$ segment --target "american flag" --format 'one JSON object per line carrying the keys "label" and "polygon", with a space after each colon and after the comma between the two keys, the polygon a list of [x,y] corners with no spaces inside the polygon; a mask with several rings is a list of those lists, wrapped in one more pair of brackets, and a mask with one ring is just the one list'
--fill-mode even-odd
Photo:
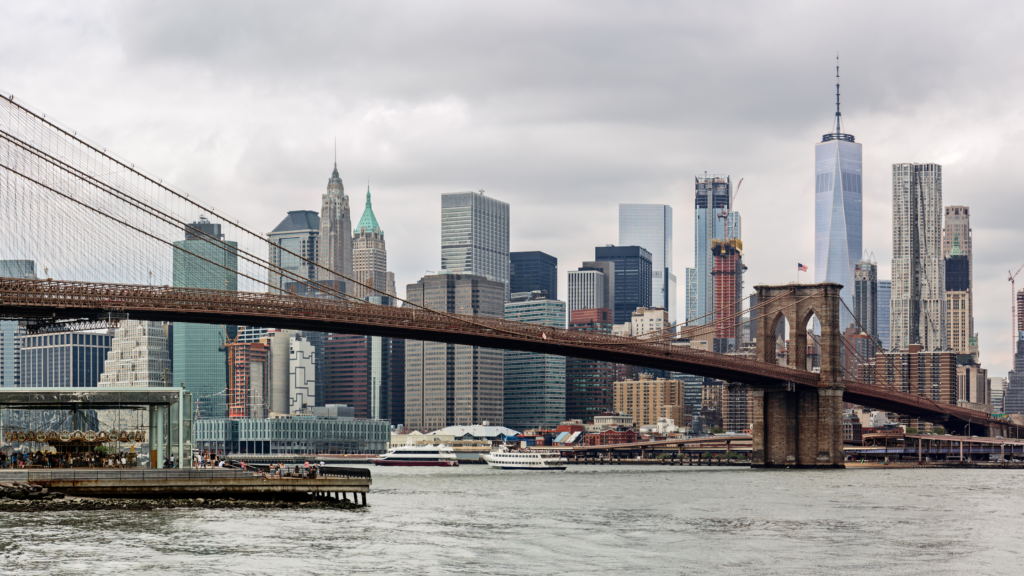
{"label": "american flag", "polygon": [[802,264],[798,263],[798,271],[802,272],[806,272],[809,270],[808,267]]}

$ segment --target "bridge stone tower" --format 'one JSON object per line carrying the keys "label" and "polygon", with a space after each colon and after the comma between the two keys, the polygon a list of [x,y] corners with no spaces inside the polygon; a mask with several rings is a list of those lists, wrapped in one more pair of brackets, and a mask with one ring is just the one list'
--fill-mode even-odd
{"label": "bridge stone tower", "polygon": [[817,389],[790,383],[752,387],[752,423],[753,447],[751,462],[754,467],[843,467],[842,404],[843,384],[840,315],[840,285],[834,283],[755,286],[759,303],[765,303],[758,315],[757,360],[776,364],[776,334],[779,323],[784,318],[789,322],[789,366],[806,370],[807,324],[815,314],[821,326],[820,351],[820,383]]}

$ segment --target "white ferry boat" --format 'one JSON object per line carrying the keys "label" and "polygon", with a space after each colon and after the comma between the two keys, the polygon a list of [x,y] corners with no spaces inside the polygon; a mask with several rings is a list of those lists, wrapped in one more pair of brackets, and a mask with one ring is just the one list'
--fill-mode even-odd
{"label": "white ferry boat", "polygon": [[510,450],[509,446],[502,445],[482,457],[491,468],[535,470],[562,470],[566,468],[567,461],[559,452],[551,450],[534,450],[526,451]]}
{"label": "white ferry boat", "polygon": [[391,448],[385,455],[377,459],[370,459],[376,466],[441,466],[450,467],[459,465],[454,450],[449,446],[439,444],[437,445],[408,445]]}

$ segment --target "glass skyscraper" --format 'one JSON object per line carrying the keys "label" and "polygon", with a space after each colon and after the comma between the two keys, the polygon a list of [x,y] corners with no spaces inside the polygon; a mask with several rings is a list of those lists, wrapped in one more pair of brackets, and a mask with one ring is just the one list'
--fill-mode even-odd
{"label": "glass skyscraper", "polygon": [[[176,323],[173,332],[173,375],[176,383],[181,383],[197,400],[197,418],[223,418],[227,416],[227,395],[225,391],[228,385],[227,351],[224,345],[227,329],[234,331],[234,327],[202,324]],[[201,218],[199,222],[188,225],[202,234],[194,233],[187,229],[185,240],[174,242],[173,267],[174,287],[184,287],[236,291],[237,287],[237,253],[232,250],[238,246],[236,242],[226,242],[227,246],[209,238],[222,239],[221,226]]]}
{"label": "glass skyscraper", "polygon": [[674,273],[673,244],[673,215],[671,206],[656,204],[619,204],[619,246],[641,246],[651,252],[652,264],[652,306],[666,309],[670,323],[675,325],[677,316],[676,296],[677,292],[677,280]]}
{"label": "glass skyscraper", "polygon": [[712,246],[714,240],[725,240],[727,236],[731,238],[741,239],[740,213],[725,211],[731,207],[731,183],[729,175],[711,175],[695,176],[695,267],[686,269],[686,321],[692,325],[702,325],[713,321],[714,301],[713,269],[714,265]]}
{"label": "glass skyscraper", "polygon": [[541,251],[532,251],[528,252],[511,252],[510,257],[510,293],[522,293],[540,290],[544,291],[548,299],[557,300],[557,258]]}
{"label": "glass skyscraper", "polygon": [[[316,266],[318,255],[318,241],[321,223],[319,215],[313,211],[301,210],[299,211],[289,211],[287,215],[268,236],[271,245],[269,251],[271,263],[284,269],[300,278],[315,281],[318,277]],[[269,274],[269,284],[282,292],[292,292],[303,295],[307,295],[307,287],[293,278],[283,276],[271,270]]]}
{"label": "glass skyscraper", "polygon": [[[848,305],[852,305],[854,292],[853,267],[862,257],[862,145],[855,142],[854,136],[842,132],[841,115],[839,109],[839,89],[837,68],[837,107],[833,132],[823,135],[822,141],[815,146],[815,261],[814,282],[834,282],[842,285],[841,297]],[[845,307],[840,307],[840,330],[845,329],[852,319]]]}
{"label": "glass skyscraper", "polygon": [[607,246],[595,248],[595,260],[602,262],[612,262],[614,266],[614,324],[630,322],[633,312],[640,307],[648,308],[652,306],[651,302],[652,262],[650,252],[641,246]]}
{"label": "glass skyscraper", "polygon": [[442,255],[441,268],[449,273],[470,274],[501,282],[505,284],[505,300],[509,298],[510,255],[509,246],[509,204],[486,196],[481,192],[446,193],[442,195]]}

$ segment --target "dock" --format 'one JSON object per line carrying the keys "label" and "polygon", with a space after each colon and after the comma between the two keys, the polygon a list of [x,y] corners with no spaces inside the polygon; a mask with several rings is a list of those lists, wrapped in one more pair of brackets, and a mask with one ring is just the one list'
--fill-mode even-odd
{"label": "dock", "polygon": [[368,469],[334,467],[331,474],[314,477],[290,477],[278,478],[241,470],[219,469],[58,469],[0,470],[0,484],[26,483],[40,486],[71,496],[114,498],[196,498],[249,500],[331,498],[343,500],[351,496],[354,503],[365,506],[372,481]]}

